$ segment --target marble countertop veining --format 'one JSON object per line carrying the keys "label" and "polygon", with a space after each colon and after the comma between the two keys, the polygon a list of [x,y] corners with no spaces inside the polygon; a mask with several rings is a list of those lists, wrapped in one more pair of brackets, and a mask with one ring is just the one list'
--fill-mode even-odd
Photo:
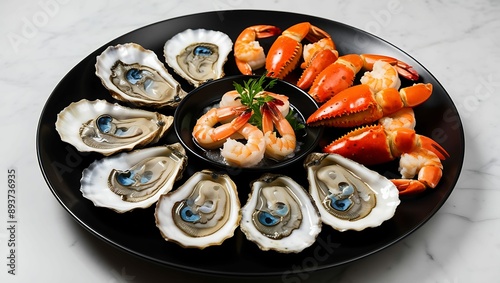
{"label": "marble countertop veining", "polygon": [[[500,175],[500,144],[497,108],[500,102],[500,2],[489,0],[410,1],[405,0],[361,1],[316,0],[302,1],[262,1],[225,0],[203,1],[197,0],[179,1],[24,0],[20,1],[3,1],[0,5],[0,62],[2,91],[0,109],[2,141],[0,165],[2,188],[0,195],[0,217],[2,221],[0,232],[0,282],[161,282],[194,282],[216,279],[164,268],[126,254],[102,242],[80,227],[56,200],[46,185],[37,163],[35,140],[38,120],[45,103],[51,92],[68,71],[89,54],[112,39],[143,26],[174,17],[207,11],[242,9],[277,10],[307,14],[337,21],[368,31],[399,47],[425,66],[442,84],[457,106],[465,129],[466,155],[461,175],[453,193],[432,219],[411,235],[387,249],[337,269],[305,274],[288,280],[278,278],[274,282],[496,282],[500,276],[500,212],[498,208]],[[19,228],[16,233],[18,263],[15,276],[7,273],[9,231],[7,226],[7,171],[13,167],[17,172],[17,192]],[[226,278],[216,282],[233,282]]]}

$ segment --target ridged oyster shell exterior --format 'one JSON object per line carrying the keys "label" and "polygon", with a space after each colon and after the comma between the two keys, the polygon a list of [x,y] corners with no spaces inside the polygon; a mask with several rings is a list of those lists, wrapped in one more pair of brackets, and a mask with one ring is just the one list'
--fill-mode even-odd
{"label": "ridged oyster shell exterior", "polygon": [[164,238],[168,241],[174,242],[184,247],[203,249],[209,246],[218,245],[232,236],[240,221],[240,204],[236,185],[228,175],[208,170],[202,170],[194,174],[182,185],[174,191],[162,196],[157,204],[155,214],[156,224]]}
{"label": "ridged oyster shell exterior", "polygon": [[167,63],[173,70],[190,83],[196,87],[208,81],[218,79],[224,77],[224,65],[230,52],[231,52],[233,43],[229,36],[222,32],[218,31],[202,29],[189,29],[177,34],[167,41],[164,46],[164,56]]}
{"label": "ridged oyster shell exterior", "polygon": [[393,217],[397,207],[400,203],[399,193],[395,185],[389,180],[375,171],[371,170],[360,164],[349,159],[336,154],[318,153],[311,153],[303,163],[307,171],[309,184],[309,193],[315,201],[321,214],[322,221],[339,231],[354,230],[360,231],[366,228],[379,226],[385,221]]}
{"label": "ridged oyster shell exterior", "polygon": [[262,251],[272,250],[284,253],[297,253],[312,245],[316,239],[321,230],[322,224],[319,212],[314,202],[305,189],[291,178],[287,176],[276,174],[264,174],[262,177],[251,183],[251,192],[246,204],[243,206],[241,211],[242,217],[240,225],[241,230],[246,235],[247,239],[257,244]]}
{"label": "ridged oyster shell exterior", "polygon": [[147,148],[103,158],[95,161],[83,171],[81,181],[81,191],[84,197],[92,201],[95,206],[108,208],[120,213],[139,208],[146,208],[157,202],[160,196],[170,191],[173,187],[175,181],[181,178],[187,163],[187,159],[184,148],[178,143]]}
{"label": "ridged oyster shell exterior", "polygon": [[125,150],[130,150],[136,147],[157,142],[170,128],[173,122],[173,117],[164,115],[159,113],[125,107],[118,104],[113,104],[103,100],[97,100],[91,101],[84,99],[72,103],[62,110],[57,116],[56,129],[63,141],[72,144],[79,152],[97,152],[107,156]]}
{"label": "ridged oyster shell exterior", "polygon": [[107,47],[96,59],[96,74],[100,79],[105,88],[107,88],[115,99],[131,103],[137,106],[145,106],[157,108],[168,107],[172,108],[176,107],[185,96],[186,93],[168,71],[153,51],[145,49],[141,45],[134,43],[127,43]]}

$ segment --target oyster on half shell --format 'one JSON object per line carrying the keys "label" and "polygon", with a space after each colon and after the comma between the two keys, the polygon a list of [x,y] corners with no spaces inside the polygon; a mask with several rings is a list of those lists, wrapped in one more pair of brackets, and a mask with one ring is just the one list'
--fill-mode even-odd
{"label": "oyster on half shell", "polygon": [[164,115],[159,113],[125,107],[102,100],[91,101],[84,99],[74,102],[65,108],[57,115],[56,128],[62,140],[71,144],[81,152],[86,152],[90,151],[97,152],[107,156],[120,151],[133,149],[135,147],[157,142],[170,128],[173,122],[173,117]]}
{"label": "oyster on half shell", "polygon": [[390,180],[358,163],[336,154],[320,153],[311,153],[304,162],[304,166],[307,170],[310,194],[315,201],[321,214],[322,221],[339,231],[354,230],[360,231],[366,228],[379,226],[394,215],[396,209],[400,202],[398,189]]}
{"label": "oyster on half shell", "polygon": [[240,225],[241,229],[249,240],[255,242],[261,250],[273,250],[284,253],[299,252],[313,244],[317,236],[321,230],[322,225],[320,215],[314,202],[304,188],[288,176],[273,174],[264,174],[262,177],[252,182],[250,195],[247,202],[243,207],[241,211],[242,217]]}
{"label": "oyster on half shell", "polygon": [[166,107],[176,107],[187,93],[181,89],[180,84],[170,75],[165,67],[153,51],[145,49],[137,43],[128,43],[109,47],[98,56],[96,62],[96,74],[104,85],[115,99],[132,103],[137,106],[148,106],[157,108]]}
{"label": "oyster on half shell", "polygon": [[181,178],[187,163],[187,159],[184,148],[178,143],[170,145],[159,146],[138,150],[96,160],[87,168],[83,171],[80,189],[84,197],[92,201],[96,206],[109,208],[121,213],[137,208],[147,208],[157,201],[160,196],[171,190],[175,181]]}
{"label": "oyster on half shell", "polygon": [[164,55],[167,63],[173,70],[190,83],[196,87],[207,81],[218,79],[224,77],[224,72],[223,67],[231,50],[233,44],[229,36],[222,32],[203,29],[189,29],[177,34],[167,41],[164,46]]}
{"label": "oyster on half shell", "polygon": [[157,204],[155,214],[157,226],[165,239],[176,243],[184,247],[204,249],[209,246],[221,244],[225,240],[233,236],[234,232],[240,221],[240,204],[235,183],[226,175],[207,170],[203,170],[194,174],[179,188],[161,197]]}

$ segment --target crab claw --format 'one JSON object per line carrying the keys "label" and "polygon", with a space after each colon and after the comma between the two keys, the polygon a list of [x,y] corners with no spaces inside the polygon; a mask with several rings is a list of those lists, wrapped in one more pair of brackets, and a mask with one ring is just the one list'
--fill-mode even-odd
{"label": "crab claw", "polygon": [[432,92],[432,84],[427,84],[419,83],[409,87],[404,88],[399,91],[392,88],[385,89],[375,94],[367,85],[357,85],[346,89],[342,91],[322,105],[307,119],[307,125],[313,126],[353,127],[374,122],[385,116],[392,114],[404,107],[413,107],[422,103],[428,99]]}
{"label": "crab claw", "polygon": [[[377,125],[359,128],[352,131],[323,148],[323,152],[339,154],[365,165],[373,165],[388,162],[400,157],[400,164],[399,169],[403,179],[395,179],[391,180],[396,186],[402,195],[407,194],[414,194],[423,191],[427,188],[435,188],[441,179],[443,166],[442,167],[441,160],[449,156],[447,152],[433,140],[427,137],[416,134],[414,129],[402,128],[392,131],[388,131],[381,125]],[[418,180],[412,179],[418,172]]]}
{"label": "crab claw", "polygon": [[303,47],[301,41],[306,38],[308,41],[314,42],[324,38],[330,37],[328,33],[317,27],[312,25],[308,22],[303,22],[292,26],[285,30],[276,40],[271,47],[266,58],[266,68],[268,76],[278,78],[283,78],[297,66],[301,57]]}
{"label": "crab claw", "polygon": [[336,50],[328,49],[323,49],[325,50],[318,51],[316,55],[312,58],[310,63],[306,67],[304,71],[298,81],[297,86],[302,89],[307,89],[313,84],[314,80],[319,74],[323,70],[335,62],[338,58],[338,53]]}
{"label": "crab claw", "polygon": [[335,153],[365,165],[370,165],[382,163],[390,161],[396,158],[392,153],[389,142],[388,141],[389,137],[385,131],[383,126],[379,125],[373,125],[356,129],[339,138],[323,148],[323,152],[328,153]]}
{"label": "crab claw", "polygon": [[[447,154],[444,155],[434,148],[438,144],[430,138],[416,134],[413,129],[402,128],[389,132],[381,125],[372,125],[358,128],[339,138],[323,148],[323,152],[340,154],[345,157],[366,165],[372,165],[379,164],[391,161],[405,153],[410,153],[423,148],[432,152],[440,159],[445,159],[448,154],[443,148],[439,146],[441,150]],[[432,144],[432,150],[426,147],[427,144]]]}
{"label": "crab claw", "polygon": [[382,61],[389,63],[395,67],[399,75],[411,80],[418,80],[419,76],[417,72],[409,65],[392,57],[382,55],[366,54],[361,55],[355,54],[350,54],[339,57],[335,62],[324,69],[317,75],[308,93],[318,102],[323,103],[340,92],[352,86],[356,75],[361,69],[363,69],[371,71],[375,62]]}

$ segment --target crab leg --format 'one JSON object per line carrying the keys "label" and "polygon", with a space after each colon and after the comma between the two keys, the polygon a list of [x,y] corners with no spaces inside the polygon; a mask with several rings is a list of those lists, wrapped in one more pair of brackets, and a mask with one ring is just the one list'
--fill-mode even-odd
{"label": "crab leg", "polygon": [[311,60],[303,72],[297,83],[298,87],[305,90],[309,88],[313,83],[315,78],[326,68],[330,65],[334,63],[338,58],[338,53],[336,50],[328,49],[324,49],[317,52]]}
{"label": "crab leg", "polygon": [[[413,129],[405,128],[389,130],[380,124],[355,129],[344,136],[334,141],[323,149],[324,152],[331,153],[336,153],[365,165],[373,165],[388,162],[400,157],[400,172],[403,178],[391,180],[398,188],[401,194],[412,194],[420,192],[429,187],[434,189],[441,178],[443,166],[440,161],[449,157],[448,152],[437,143],[428,137],[416,134]],[[419,175],[417,180],[411,179],[417,174]]]}
{"label": "crab leg", "polygon": [[352,86],[356,75],[361,69],[372,70],[373,66],[376,61],[382,61],[387,62],[396,67],[399,75],[413,81],[418,80],[419,76],[417,72],[409,65],[403,62],[391,57],[381,55],[367,54],[357,55],[359,54],[349,54],[340,57],[332,64],[327,67],[317,75],[308,93],[319,103],[326,101],[340,92]]}
{"label": "crab leg", "polygon": [[304,39],[314,42],[318,41],[323,38],[330,38],[329,34],[308,22],[303,22],[292,26],[287,29],[278,37],[269,50],[266,60],[266,69],[269,77],[283,78],[294,69],[295,69],[299,62],[300,61],[303,47],[301,41]]}
{"label": "crab leg", "polygon": [[409,87],[404,88],[399,91],[392,88],[388,88],[376,93],[371,90],[369,86],[365,85],[357,85],[346,89],[330,99],[315,111],[307,120],[307,124],[311,126],[318,126],[353,127],[374,122],[405,107],[413,107],[422,103],[428,99],[432,92],[432,84],[427,84],[419,83]]}

